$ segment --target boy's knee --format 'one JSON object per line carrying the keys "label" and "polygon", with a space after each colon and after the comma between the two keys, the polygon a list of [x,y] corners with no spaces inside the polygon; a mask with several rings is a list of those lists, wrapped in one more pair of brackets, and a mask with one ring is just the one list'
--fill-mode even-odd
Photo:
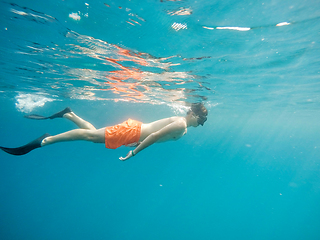
{"label": "boy's knee", "polygon": [[96,141],[96,137],[95,130],[86,130],[84,134],[84,136],[85,140],[89,141],[94,142]]}
{"label": "boy's knee", "polygon": [[95,143],[100,143],[104,142],[104,134],[100,134],[102,133],[98,130],[88,130],[88,140]]}

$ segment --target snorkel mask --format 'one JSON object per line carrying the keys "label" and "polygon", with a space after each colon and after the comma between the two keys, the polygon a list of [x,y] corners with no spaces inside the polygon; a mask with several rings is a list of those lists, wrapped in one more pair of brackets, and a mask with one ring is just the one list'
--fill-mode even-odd
{"label": "snorkel mask", "polygon": [[207,121],[207,117],[202,115],[198,115],[198,116],[197,120],[198,124],[203,126],[203,124]]}

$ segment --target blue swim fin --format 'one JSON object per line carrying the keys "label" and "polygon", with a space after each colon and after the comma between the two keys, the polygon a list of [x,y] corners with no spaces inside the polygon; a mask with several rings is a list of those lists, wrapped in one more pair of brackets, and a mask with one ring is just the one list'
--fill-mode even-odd
{"label": "blue swim fin", "polygon": [[23,116],[26,118],[37,120],[42,120],[49,119],[62,118],[65,113],[68,113],[73,111],[68,107],[63,110],[57,113],[52,115],[53,116],[46,117],[39,115],[34,114],[28,115]]}
{"label": "blue swim fin", "polygon": [[15,148],[9,148],[1,147],[0,145],[0,149],[1,149],[6,152],[13,155],[22,155],[26,154],[35,149],[41,147],[41,143],[43,139],[51,135],[47,133],[42,136],[23,146]]}

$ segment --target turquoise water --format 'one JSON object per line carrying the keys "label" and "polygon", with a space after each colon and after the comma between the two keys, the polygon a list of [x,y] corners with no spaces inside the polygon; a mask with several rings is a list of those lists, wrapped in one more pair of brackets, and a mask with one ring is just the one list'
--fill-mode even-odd
{"label": "turquoise water", "polygon": [[209,111],[208,120],[203,127],[188,129],[188,134],[178,141],[153,145],[126,162],[119,161],[130,149],[123,147],[116,150],[105,149],[103,145],[84,142],[61,143],[36,150],[19,158],[0,151],[0,239],[291,239],[320,239],[320,233],[320,134],[319,37],[320,1],[290,1],[130,1],[0,1],[0,115],[0,145],[11,147],[20,146],[45,133],[55,134],[75,128],[73,124],[63,119],[38,122],[23,118],[24,114],[35,113],[48,116],[69,106],[80,116],[99,127],[117,124],[129,118],[147,122],[175,115],[185,115],[187,104],[203,101]]}

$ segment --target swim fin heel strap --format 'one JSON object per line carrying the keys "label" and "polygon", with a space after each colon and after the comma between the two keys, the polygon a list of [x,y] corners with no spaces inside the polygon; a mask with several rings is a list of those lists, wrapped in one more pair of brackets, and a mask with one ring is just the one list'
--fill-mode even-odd
{"label": "swim fin heel strap", "polygon": [[9,148],[1,147],[0,145],[0,149],[1,149],[6,152],[13,155],[22,155],[26,154],[35,149],[41,147],[41,143],[43,139],[51,135],[47,133],[42,136],[23,146],[15,148]]}
{"label": "swim fin heel strap", "polygon": [[53,116],[46,117],[39,115],[34,114],[28,115],[23,116],[26,118],[37,120],[42,120],[49,119],[62,118],[65,113],[68,113],[72,111],[69,107],[68,107],[63,110],[57,113],[52,115]]}

